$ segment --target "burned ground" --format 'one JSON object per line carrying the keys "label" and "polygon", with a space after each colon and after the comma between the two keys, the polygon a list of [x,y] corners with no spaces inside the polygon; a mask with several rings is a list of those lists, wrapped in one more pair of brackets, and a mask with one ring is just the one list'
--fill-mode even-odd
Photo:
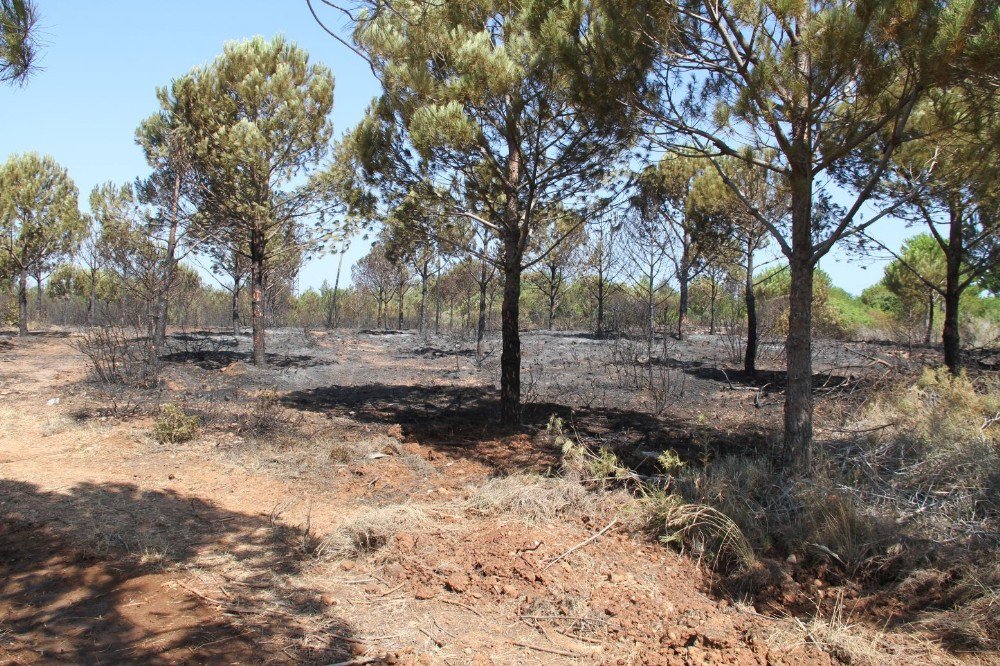
{"label": "burned ground", "polygon": [[[159,386],[134,390],[113,410],[105,388],[93,382],[71,338],[32,336],[0,347],[0,568],[0,657],[18,663],[636,663],[821,663],[838,657],[792,630],[796,624],[727,600],[703,568],[649,537],[612,494],[591,493],[560,479],[516,476],[557,470],[563,451],[545,430],[551,416],[561,416],[575,437],[602,441],[641,475],[659,451],[673,449],[686,459],[751,448],[765,454],[780,422],[782,374],[772,366],[751,379],[734,370],[718,336],[659,341],[664,362],[638,367],[625,363],[638,344],[571,333],[529,333],[524,336],[525,425],[512,431],[497,427],[496,342],[478,362],[473,342],[458,337],[289,330],[271,332],[267,369],[250,366],[248,340],[208,330],[173,334]],[[919,363],[928,350],[825,341],[817,347],[819,414],[831,428],[864,389],[892,368]],[[199,436],[184,443],[160,444],[150,436],[157,412],[169,402],[200,418]],[[788,579],[794,602],[803,600],[802,586]],[[637,390],[637,372],[655,381]]]}

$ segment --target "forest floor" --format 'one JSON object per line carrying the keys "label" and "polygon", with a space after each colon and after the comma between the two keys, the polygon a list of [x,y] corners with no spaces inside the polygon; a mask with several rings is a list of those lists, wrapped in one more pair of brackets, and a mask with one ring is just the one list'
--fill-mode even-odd
{"label": "forest floor", "polygon": [[[530,333],[524,338],[525,427],[513,433],[495,429],[497,342],[491,342],[481,364],[467,339],[405,333],[282,330],[269,333],[268,368],[250,366],[246,339],[213,332],[174,333],[159,388],[114,393],[92,381],[75,332],[52,330],[21,339],[0,335],[0,663],[171,664],[175,663],[658,664],[823,664],[840,658],[782,608],[762,609],[714,595],[710,573],[634,527],[613,500],[557,483],[524,480],[527,492],[497,478],[557,469],[562,452],[544,430],[550,415],[558,414],[581,436],[608,442],[639,471],[650,454],[670,447],[692,457],[706,447],[751,446],[774,437],[781,410],[780,373],[764,371],[752,383],[732,369],[718,335],[664,343],[662,363],[646,368],[647,390],[634,391],[629,344],[570,333]],[[851,394],[895,362],[918,362],[921,350],[830,342],[817,345],[819,415],[851,409]],[[200,417],[200,434],[183,444],[159,444],[153,436],[155,414],[168,402]]]}

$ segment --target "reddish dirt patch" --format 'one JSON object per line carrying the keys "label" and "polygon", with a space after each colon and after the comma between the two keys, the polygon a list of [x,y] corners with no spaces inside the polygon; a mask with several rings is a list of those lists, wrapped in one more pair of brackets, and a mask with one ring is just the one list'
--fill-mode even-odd
{"label": "reddish dirt patch", "polygon": [[0,659],[13,663],[184,663],[195,657],[199,663],[254,663],[259,657],[258,649],[240,630],[180,586],[176,575],[158,573],[124,562],[109,563],[72,547],[65,539],[40,526],[29,523],[8,522],[0,526],[0,569],[5,573],[0,583]]}

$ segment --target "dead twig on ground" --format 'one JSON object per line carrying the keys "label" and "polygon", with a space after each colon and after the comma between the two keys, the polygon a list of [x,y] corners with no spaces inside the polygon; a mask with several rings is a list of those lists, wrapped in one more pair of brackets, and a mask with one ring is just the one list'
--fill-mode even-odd
{"label": "dead twig on ground", "polygon": [[542,569],[546,569],[579,549],[584,547],[597,539],[612,528],[618,521],[618,517],[615,517],[607,526],[587,539],[575,545],[560,555],[548,562]]}
{"label": "dead twig on ground", "polygon": [[476,615],[481,618],[485,619],[485,616],[473,607],[463,603],[456,601],[450,600],[445,598],[441,598],[440,601],[452,605],[456,606],[461,607],[468,610]]}

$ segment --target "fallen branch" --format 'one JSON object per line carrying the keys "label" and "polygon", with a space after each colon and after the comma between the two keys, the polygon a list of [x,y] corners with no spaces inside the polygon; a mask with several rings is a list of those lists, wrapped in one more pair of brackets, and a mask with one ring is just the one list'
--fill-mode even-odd
{"label": "fallen branch", "polygon": [[563,553],[547,563],[543,568],[543,570],[548,568],[559,561],[563,559],[577,550],[584,547],[597,539],[612,528],[618,521],[618,517],[615,517],[608,525],[598,532],[587,539],[575,545]]}

